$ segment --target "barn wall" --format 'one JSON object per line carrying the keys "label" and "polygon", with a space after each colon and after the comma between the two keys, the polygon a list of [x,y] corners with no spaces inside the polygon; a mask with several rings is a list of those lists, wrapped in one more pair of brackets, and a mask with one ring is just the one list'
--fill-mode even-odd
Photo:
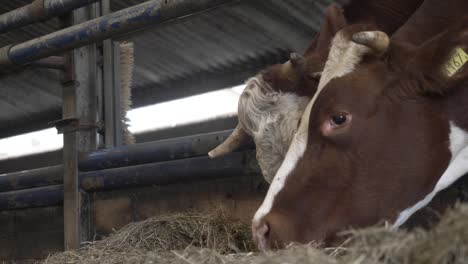
{"label": "barn wall", "polygon": [[96,234],[104,235],[133,221],[138,221],[163,214],[188,211],[211,212],[220,209],[228,215],[249,222],[262,201],[267,188],[260,177],[245,177],[234,179],[233,178],[220,180],[200,182],[192,184],[178,184],[162,187],[151,187],[139,189],[98,193],[94,194],[94,210],[93,214],[95,222]]}
{"label": "barn wall", "polygon": [[4,211],[0,212],[0,262],[13,259],[19,260],[32,259],[47,256],[50,252],[63,250],[63,216],[62,207],[48,207],[46,208],[35,208],[11,211]]}
{"label": "barn wall", "polygon": [[[91,202],[91,236],[101,237],[133,221],[139,221],[152,217],[167,213],[189,211],[212,212],[220,208],[228,215],[249,222],[253,214],[260,204],[266,192],[267,186],[260,175],[240,177],[206,181],[140,188],[93,193],[89,195]],[[50,253],[63,250],[63,216],[62,207],[31,208],[30,209],[0,212],[0,263],[15,259],[17,261],[9,263],[29,263],[25,260],[45,258]]]}

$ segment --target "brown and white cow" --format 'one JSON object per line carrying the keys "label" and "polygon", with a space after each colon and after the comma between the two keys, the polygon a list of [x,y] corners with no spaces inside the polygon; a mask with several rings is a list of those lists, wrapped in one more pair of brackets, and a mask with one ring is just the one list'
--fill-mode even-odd
{"label": "brown and white cow", "polygon": [[[335,37],[317,91],[308,104],[284,160],[276,174],[264,201],[253,218],[252,228],[254,237],[260,248],[265,249],[274,246],[281,246],[292,241],[301,242],[318,241],[333,242],[337,232],[349,227],[361,227],[375,224],[382,220],[394,221],[395,228],[402,225],[412,214],[429,203],[435,195],[468,172],[468,63],[468,19],[461,19],[462,15],[468,8],[468,3],[459,2],[451,12],[444,15],[457,16],[460,21],[418,46],[414,44],[424,39],[424,34],[406,42],[398,35],[391,39],[384,32],[369,30],[368,26],[354,25],[341,30]],[[444,9],[438,9],[436,23]]]}
{"label": "brown and white cow", "polygon": [[336,32],[342,28],[348,23],[364,22],[390,34],[403,24],[419,6],[423,0],[354,0],[342,8],[332,5],[326,9],[324,21],[318,34],[304,55],[307,60],[296,54],[292,55],[291,60],[283,64],[273,65],[247,81],[246,87],[240,98],[238,112],[239,124],[231,136],[221,145],[209,153],[209,157],[218,157],[234,150],[250,137],[254,139],[257,159],[265,180],[270,183],[282,162],[294,135],[303,112],[307,104],[315,93],[318,84],[319,74],[323,68],[327,58],[331,41]]}

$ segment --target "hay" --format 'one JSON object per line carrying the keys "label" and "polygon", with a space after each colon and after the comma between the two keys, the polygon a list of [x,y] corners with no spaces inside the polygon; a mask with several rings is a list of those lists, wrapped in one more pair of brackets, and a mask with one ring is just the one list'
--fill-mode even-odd
{"label": "hay", "polygon": [[236,221],[230,220],[221,215],[204,216],[195,214],[167,216],[132,224],[106,239],[92,244],[76,252],[59,253],[48,258],[44,263],[52,264],[59,263],[105,264],[109,263],[152,264],[209,264],[222,263],[226,264],[237,263],[244,264],[291,263],[356,264],[379,263],[384,264],[457,263],[466,263],[468,259],[468,204],[456,206],[445,215],[440,222],[430,230],[416,229],[410,232],[401,230],[397,231],[382,227],[361,229],[347,232],[350,237],[345,247],[324,249],[313,245],[292,245],[286,249],[273,252],[252,252],[253,246],[250,236],[249,226]]}
{"label": "hay", "polygon": [[227,253],[246,251],[254,249],[254,245],[250,238],[250,227],[236,220],[228,219],[221,212],[212,215],[189,213],[162,216],[144,221],[130,224],[106,239],[94,242],[77,251],[71,251],[55,254],[46,259],[44,263],[52,264],[59,263],[100,264],[140,263],[146,252],[153,251],[181,250],[190,246],[213,249],[222,254]]}
{"label": "hay", "polygon": [[468,204],[463,205],[457,205],[455,209],[448,211],[438,224],[430,230],[417,229],[410,232],[400,231],[393,231],[389,229],[381,228],[366,229],[353,231],[351,233],[353,240],[348,249],[348,258],[353,259],[360,257],[364,257],[366,261],[362,263],[439,263],[443,264],[448,263],[468,263]]}

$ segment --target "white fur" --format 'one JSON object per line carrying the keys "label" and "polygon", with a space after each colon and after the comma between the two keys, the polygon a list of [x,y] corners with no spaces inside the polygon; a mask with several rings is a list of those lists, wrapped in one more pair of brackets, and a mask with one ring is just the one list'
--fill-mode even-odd
{"label": "white fur", "polygon": [[308,132],[310,115],[313,106],[317,98],[328,82],[334,78],[343,76],[353,71],[355,67],[360,61],[363,53],[370,50],[366,47],[355,43],[345,38],[341,32],[334,37],[328,59],[321,77],[317,91],[308,104],[302,116],[300,127],[295,134],[285,158],[277,172],[271,184],[264,201],[256,213],[253,220],[253,226],[258,225],[263,217],[269,213],[273,205],[275,197],[283,188],[288,177],[297,165],[298,161],[302,158],[306,150],[308,138]]}
{"label": "white fur", "polygon": [[436,195],[438,193],[451,185],[462,176],[468,172],[468,132],[463,130],[455,125],[454,122],[450,122],[449,148],[451,153],[451,160],[448,167],[438,181],[434,189],[422,200],[401,212],[392,227],[398,227],[405,223],[413,214],[431,202]]}
{"label": "white fur", "polygon": [[300,126],[298,130],[294,136],[292,143],[288,150],[285,158],[275,176],[271,184],[263,203],[256,213],[254,217],[253,222],[254,226],[259,224],[262,218],[271,210],[274,200],[275,196],[281,191],[284,186],[287,177],[292,171],[296,166],[298,161],[301,159],[305,152],[308,138],[307,127],[308,129],[308,119],[312,105],[312,100],[307,106],[303,115]]}
{"label": "white fur", "polygon": [[338,32],[334,38],[332,44],[319,84],[318,89],[320,90],[333,79],[340,77],[352,72],[355,68],[357,64],[359,64],[364,54],[370,52],[370,48],[353,42],[345,37],[342,32]]}
{"label": "white fur", "polygon": [[245,131],[253,137],[256,145],[257,159],[263,175],[266,181],[270,184],[284,158],[297,128],[298,122],[309,100],[309,97],[302,97],[292,93],[283,93],[273,90],[259,75],[250,79],[239,101],[239,120]]}

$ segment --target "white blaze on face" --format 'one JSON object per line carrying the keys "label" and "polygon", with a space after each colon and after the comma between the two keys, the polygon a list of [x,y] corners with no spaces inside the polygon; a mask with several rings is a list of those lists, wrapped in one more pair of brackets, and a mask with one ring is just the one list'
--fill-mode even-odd
{"label": "white blaze on face", "polygon": [[263,203],[256,213],[253,220],[253,225],[258,225],[263,217],[269,213],[273,205],[275,197],[283,188],[287,178],[297,165],[298,161],[302,158],[306,150],[308,138],[308,132],[310,115],[313,106],[317,98],[328,82],[335,78],[341,77],[352,72],[361,60],[362,56],[370,50],[368,47],[357,44],[346,38],[342,32],[338,32],[333,40],[329,55],[319,83],[317,91],[314,96],[308,104],[302,116],[300,126],[295,134],[284,160],[276,174],[271,184]]}
{"label": "white blaze on face", "polygon": [[449,143],[449,147],[451,154],[451,160],[447,168],[436,184],[432,192],[428,194],[425,198],[414,205],[401,212],[393,225],[394,228],[398,227],[405,223],[413,214],[430,203],[435,196],[441,191],[449,187],[450,186],[468,172],[468,132],[456,126],[454,122],[449,122],[450,126]]}

